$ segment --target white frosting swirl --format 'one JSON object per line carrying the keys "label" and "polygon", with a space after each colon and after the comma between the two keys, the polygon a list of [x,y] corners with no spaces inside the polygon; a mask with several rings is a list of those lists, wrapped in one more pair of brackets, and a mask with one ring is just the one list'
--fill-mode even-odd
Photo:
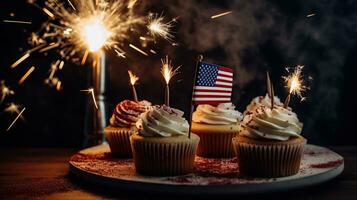
{"label": "white frosting swirl", "polygon": [[193,114],[193,119],[192,117],[193,122],[210,124],[223,125],[235,123],[242,120],[243,116],[239,111],[235,110],[235,106],[231,103],[221,103],[216,107],[207,104],[199,105],[196,110]]}
{"label": "white frosting swirl", "polygon": [[[245,112],[244,110],[244,115],[251,113],[252,113],[258,108],[262,106],[271,107],[271,99],[267,93],[265,96],[258,96],[253,99],[252,100],[248,106],[247,107]],[[280,101],[279,97],[275,96],[274,97],[274,105],[281,106],[283,106],[283,103]]]}
{"label": "white frosting swirl", "polygon": [[298,119],[296,114],[289,109],[286,109],[280,106],[276,106],[272,111],[269,107],[261,106],[252,113],[245,116],[240,126],[239,130],[240,134],[244,135],[248,137],[257,139],[262,138],[282,141],[286,141],[291,137],[295,137],[299,136],[302,130],[303,125]]}
{"label": "white frosting swirl", "polygon": [[187,135],[189,130],[189,125],[186,119],[182,117],[184,113],[180,110],[168,107],[168,106],[163,105],[161,106],[153,106],[150,110],[146,112],[141,114],[138,121],[136,125],[139,131],[139,134],[143,136],[155,136],[168,137],[178,135]]}

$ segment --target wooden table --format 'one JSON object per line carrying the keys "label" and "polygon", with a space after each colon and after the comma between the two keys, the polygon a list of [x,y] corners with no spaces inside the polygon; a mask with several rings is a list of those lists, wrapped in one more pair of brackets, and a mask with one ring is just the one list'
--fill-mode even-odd
{"label": "wooden table", "polygon": [[[15,149],[0,149],[0,199],[119,199],[139,199],[144,194],[139,194],[135,193],[135,188],[131,191],[110,190],[83,182],[68,174],[68,158],[77,151],[73,149],[45,148],[17,148]],[[332,199],[357,199],[357,147],[329,147],[337,152],[345,158],[345,170],[339,177],[331,181],[321,185],[313,187],[297,190],[253,196],[247,196],[243,199],[280,199],[284,198],[293,199],[302,199],[306,200],[311,199],[315,200]],[[167,197],[157,194],[145,194],[145,198],[162,199],[167,199]],[[176,196],[169,199],[182,199],[182,196]],[[238,199],[235,195],[233,198]]]}

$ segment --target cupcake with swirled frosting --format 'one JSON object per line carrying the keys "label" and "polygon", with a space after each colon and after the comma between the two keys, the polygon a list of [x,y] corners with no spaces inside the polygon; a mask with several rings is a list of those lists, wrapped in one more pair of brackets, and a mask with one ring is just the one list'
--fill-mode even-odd
{"label": "cupcake with swirled frosting", "polygon": [[127,158],[131,158],[132,154],[129,137],[136,131],[137,131],[136,127],[136,123],[139,119],[139,115],[146,111],[150,108],[151,104],[150,102],[144,100],[138,102],[129,100],[125,100],[116,105],[114,110],[109,122],[109,126],[104,129],[105,134],[111,150],[112,155],[119,157]]}
{"label": "cupcake with swirled frosting", "polygon": [[[271,107],[271,99],[267,93],[265,96],[258,96],[252,99],[252,100],[244,112],[244,115],[250,114],[254,112],[258,108],[262,106]],[[283,103],[281,102],[279,97],[275,96],[274,97],[274,105],[279,106],[283,106]]]}
{"label": "cupcake with swirled frosting", "polygon": [[193,114],[192,121],[192,131],[200,137],[200,141],[197,152],[197,155],[204,157],[233,157],[234,155],[232,145],[232,138],[238,134],[238,130],[239,124],[243,117],[243,116],[239,111],[235,110],[235,106],[231,103],[222,103],[216,106],[206,104],[200,105],[199,104],[196,110]]}
{"label": "cupcake with swirled frosting", "polygon": [[233,138],[233,145],[235,150],[240,171],[243,174],[262,177],[276,177],[289,176],[297,173],[299,169],[304,147],[306,143],[306,139],[301,136],[303,124],[299,120],[296,114],[292,110],[279,106],[275,106],[273,110],[269,107],[263,105],[244,117],[239,129],[239,135]]}
{"label": "cupcake with swirled frosting", "polygon": [[160,176],[169,176],[185,174],[192,172],[194,165],[194,160],[198,144],[200,139],[196,134],[191,133],[190,137],[188,137],[189,125],[186,119],[183,118],[183,111],[163,105],[161,106],[155,106],[146,112],[141,114],[137,123],[138,132],[130,137],[136,171],[141,174],[145,175]]}

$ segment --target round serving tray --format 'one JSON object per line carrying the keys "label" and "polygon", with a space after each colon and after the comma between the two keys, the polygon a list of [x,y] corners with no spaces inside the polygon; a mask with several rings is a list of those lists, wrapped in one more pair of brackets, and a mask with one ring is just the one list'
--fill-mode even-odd
{"label": "round serving tray", "polygon": [[284,190],[309,186],[321,183],[334,178],[340,174],[344,168],[344,162],[343,157],[332,151],[326,148],[313,145],[307,145],[305,149],[299,173],[293,176],[278,178],[262,178],[246,177],[240,174],[235,158],[229,159],[210,159],[197,156],[195,160],[196,164],[196,168],[194,172],[190,174],[180,176],[164,177],[157,177],[143,176],[135,172],[135,167],[132,159],[122,159],[111,157],[109,145],[101,145],[89,148],[80,151],[71,157],[69,162],[71,173],[86,181],[97,184],[115,188],[135,190],[138,191],[156,193],[154,192],[177,194],[181,193],[190,194],[240,194],[259,193]]}

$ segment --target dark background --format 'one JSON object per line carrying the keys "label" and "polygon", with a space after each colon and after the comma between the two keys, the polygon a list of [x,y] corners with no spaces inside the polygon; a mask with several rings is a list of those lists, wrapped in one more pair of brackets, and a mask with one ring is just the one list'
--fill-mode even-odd
{"label": "dark background", "polygon": [[[328,145],[346,145],[357,144],[356,127],[356,104],[355,100],[357,41],[357,1],[340,1],[336,0],[316,1],[302,0],[286,1],[271,0],[267,1],[251,0],[200,1],[157,0],[141,3],[140,9],[144,13],[150,11],[162,13],[169,18],[178,17],[178,21],[174,30],[178,46],[173,47],[168,42],[159,39],[153,47],[159,54],[146,57],[128,48],[127,59],[118,58],[112,51],[107,52],[109,80],[107,97],[110,111],[120,101],[131,97],[126,70],[130,69],[139,75],[140,79],[137,90],[139,96],[156,104],[164,103],[164,83],[160,73],[160,59],[167,55],[171,57],[175,66],[181,65],[180,73],[171,82],[171,106],[184,110],[188,115],[196,55],[203,54],[206,61],[235,68],[235,80],[233,102],[242,113],[253,97],[265,94],[265,71],[270,69],[276,93],[283,101],[287,93],[281,78],[285,73],[284,67],[300,64],[305,65],[304,75],[313,77],[313,81],[308,85],[312,88],[305,94],[307,101],[300,103],[297,98],[293,97],[290,105],[304,124],[303,134],[310,143]],[[59,92],[44,84],[51,62],[57,58],[56,52],[52,51],[47,54],[34,54],[15,69],[10,69],[10,65],[28,49],[27,39],[31,32],[36,31],[48,17],[26,1],[2,0],[0,4],[0,33],[1,38],[0,51],[0,77],[16,94],[8,98],[0,106],[0,146],[68,146],[81,147],[85,134],[83,130],[85,110],[91,109],[86,102],[91,100],[89,96],[79,90],[89,88],[88,82],[89,66],[84,67],[66,62],[63,70],[57,74],[63,83],[63,89]],[[2,112],[9,102],[14,102],[27,108],[24,113],[25,121],[19,120],[8,133],[6,129],[16,115]],[[37,67],[25,83],[19,86],[16,81],[33,65]],[[33,21],[31,25],[3,23],[2,19],[20,19]],[[232,9],[233,14],[212,20],[209,16]],[[312,13],[317,15],[308,18],[305,16]],[[14,18],[9,13],[15,13]]]}

